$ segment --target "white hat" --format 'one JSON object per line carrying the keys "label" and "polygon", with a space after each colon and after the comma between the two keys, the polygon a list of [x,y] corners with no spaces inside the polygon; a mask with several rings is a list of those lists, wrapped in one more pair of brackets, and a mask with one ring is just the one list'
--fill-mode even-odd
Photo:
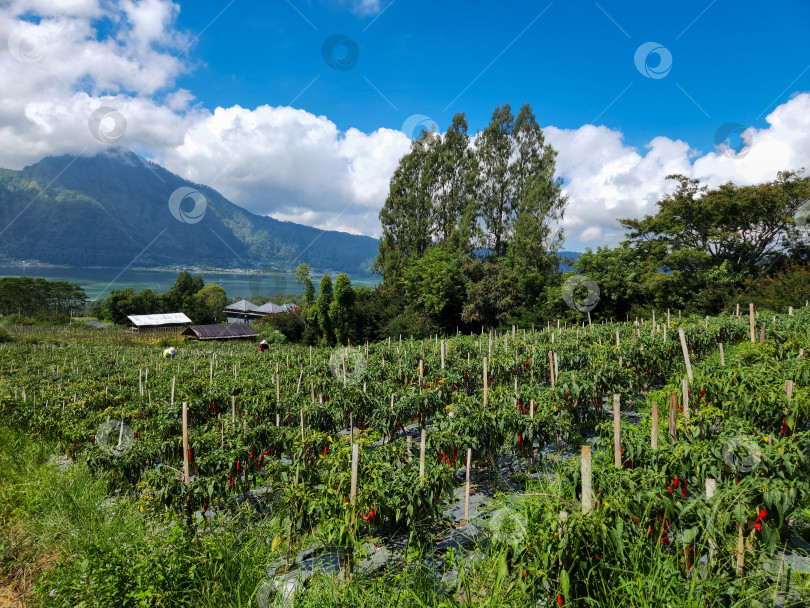
{"label": "white hat", "polygon": [[259,343],[263,345],[268,345],[267,341],[266,340],[263,340]]}

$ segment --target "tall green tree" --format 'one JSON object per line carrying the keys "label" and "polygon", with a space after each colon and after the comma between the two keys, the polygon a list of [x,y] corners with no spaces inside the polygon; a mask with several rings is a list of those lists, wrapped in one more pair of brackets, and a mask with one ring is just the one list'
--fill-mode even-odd
{"label": "tall green tree", "polygon": [[349,278],[347,274],[341,272],[335,280],[334,289],[334,298],[329,307],[329,317],[333,326],[337,342],[341,344],[347,344],[353,328],[354,310],[356,295]]}
{"label": "tall green tree", "polygon": [[458,258],[440,247],[433,247],[421,258],[411,261],[404,271],[403,287],[409,302],[435,317],[447,319],[450,315],[458,313],[465,294],[464,278]]}
{"label": "tall green tree", "polygon": [[529,104],[523,105],[516,119],[512,113],[510,105],[496,107],[489,124],[479,137],[476,153],[478,168],[477,197],[480,202],[480,214],[485,230],[481,244],[497,257],[504,256],[510,243],[529,239],[538,244],[537,250],[524,248],[519,259],[525,265],[538,267],[546,262],[546,252],[558,250],[563,234],[559,222],[563,216],[567,200],[562,193],[562,180],[555,177],[556,163],[556,152],[545,140],[544,135]]}
{"label": "tall green tree", "polygon": [[226,291],[220,286],[213,282],[207,284],[192,297],[199,303],[198,307],[201,311],[205,311],[205,318],[198,322],[207,323],[218,323],[225,320],[225,316],[224,309],[227,304],[227,298]]}
{"label": "tall green tree", "polygon": [[432,195],[435,189],[435,171],[430,170],[429,160],[437,145],[437,136],[432,132],[423,131],[420,137],[412,143],[410,152],[403,156],[390,181],[388,196],[379,214],[382,230],[379,246],[379,253],[374,266],[376,272],[383,274],[385,280],[396,282],[401,276],[402,270],[409,259],[420,257],[431,244],[431,227],[433,215]]}
{"label": "tall green tree", "polygon": [[303,285],[305,290],[304,296],[305,306],[311,306],[315,301],[315,290],[311,278],[311,269],[309,265],[302,263],[296,269],[295,274],[298,285]]}
{"label": "tall green tree", "polygon": [[432,181],[432,196],[431,205],[432,211],[431,234],[434,243],[441,244],[446,250],[459,253],[469,253],[472,247],[477,207],[475,196],[476,174],[474,168],[474,159],[471,151],[466,118],[463,113],[458,113],[442,137],[430,151],[428,158],[429,175]]}
{"label": "tall green tree", "polygon": [[321,279],[319,286],[319,292],[316,303],[318,320],[322,336],[322,341],[327,345],[333,345],[335,342],[335,337],[334,328],[331,320],[329,316],[329,311],[333,298],[333,286],[330,274],[324,274]]}
{"label": "tall green tree", "polygon": [[667,177],[678,182],[675,192],[662,198],[658,203],[658,211],[641,219],[621,219],[620,223],[627,230],[630,244],[667,269],[693,272],[696,268],[716,266],[726,262],[730,271],[758,274],[758,267],[784,263],[804,245],[796,225],[796,213],[810,197],[810,179],[795,171],[783,171],[774,181],[752,186],[738,186],[730,182],[712,190],[698,181],[678,174]]}

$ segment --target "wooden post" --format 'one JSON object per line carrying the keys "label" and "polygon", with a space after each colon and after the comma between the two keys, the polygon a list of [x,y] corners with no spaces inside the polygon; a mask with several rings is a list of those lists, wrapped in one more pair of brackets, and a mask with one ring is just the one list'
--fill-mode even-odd
{"label": "wooden post", "polygon": [[235,396],[231,395],[232,413],[232,423],[235,424]]}
{"label": "wooden post", "polygon": [[420,460],[419,471],[420,483],[425,474],[425,461],[426,439],[426,429],[422,427],[421,431],[420,452]]}
{"label": "wooden post", "polygon": [[488,385],[487,362],[488,361],[487,357],[483,357],[483,404],[485,408],[487,406],[488,396]]}
{"label": "wooden post", "polygon": [[679,327],[679,337],[684,357],[688,379],[691,380],[693,379],[691,364],[690,360],[683,327]]}
{"label": "wooden post", "polygon": [[467,452],[466,465],[466,476],[465,497],[464,518],[465,522],[469,520],[469,504],[470,484],[471,462],[471,448],[468,448]]}
{"label": "wooden post", "polygon": [[185,485],[190,483],[189,464],[189,454],[188,431],[187,402],[182,402],[182,426],[183,460],[183,477]]}
{"label": "wooden post", "polygon": [[592,475],[591,458],[591,450],[590,446],[581,446],[581,476],[582,494],[581,498],[582,506],[582,510],[584,514],[590,513],[593,509]]}
{"label": "wooden post", "polygon": [[689,411],[689,385],[687,379],[682,379],[682,390],[683,396],[682,398],[685,424],[688,424],[690,416]]}
{"label": "wooden post", "polygon": [[760,344],[765,344],[766,328],[764,323],[761,327],[760,336]]}
{"label": "wooden post", "polygon": [[534,403],[533,399],[531,400],[530,401],[530,419],[534,420]]}
{"label": "wooden post", "polygon": [[359,444],[353,442],[352,444],[351,480],[350,495],[350,502],[351,506],[356,506],[356,500],[358,477],[359,453]]}
{"label": "wooden post", "polygon": [[210,365],[210,373],[209,382],[212,383],[213,383],[213,368],[214,356],[213,353],[211,358]]}
{"label": "wooden post", "polygon": [[304,414],[303,409],[300,409],[300,424],[301,434],[302,444],[305,440],[305,433]]}
{"label": "wooden post", "polygon": [[725,365],[724,355],[723,344],[719,342],[720,363],[722,367],[723,366]]}
{"label": "wooden post", "polygon": [[551,386],[554,387],[555,385],[554,364],[552,351],[548,350],[548,357],[550,369],[550,378]]}
{"label": "wooden post", "polygon": [[445,342],[443,338],[441,341],[441,369],[444,370],[445,368]]}
{"label": "wooden post", "polygon": [[[710,500],[713,498],[716,487],[716,480],[712,478],[706,478],[705,483],[706,498]],[[710,528],[710,534],[708,542],[709,546],[709,559],[708,564],[710,568],[714,561],[716,552],[716,545],[711,535],[712,530]]]}
{"label": "wooden post", "polygon": [[620,415],[620,394],[614,394],[613,399],[613,426],[614,448],[614,464],[617,468],[621,468],[622,464],[621,451],[621,438]]}
{"label": "wooden post", "polygon": [[751,343],[755,343],[755,330],[754,326],[755,320],[754,304],[749,302],[749,321],[750,339]]}
{"label": "wooden post", "polygon": [[658,406],[657,402],[653,401],[651,405],[652,408],[651,413],[651,445],[652,449],[657,449],[658,445],[658,438],[659,416]]}
{"label": "wooden post", "polygon": [[173,406],[175,393],[175,385],[176,377],[172,378],[171,399],[170,403],[172,407]]}
{"label": "wooden post", "polygon": [[742,524],[738,526],[738,534],[736,556],[736,572],[737,576],[743,578],[745,545],[744,542],[743,526]]}
{"label": "wooden post", "polygon": [[669,432],[672,443],[676,442],[677,430],[676,426],[677,414],[677,394],[674,390],[670,392],[669,415]]}

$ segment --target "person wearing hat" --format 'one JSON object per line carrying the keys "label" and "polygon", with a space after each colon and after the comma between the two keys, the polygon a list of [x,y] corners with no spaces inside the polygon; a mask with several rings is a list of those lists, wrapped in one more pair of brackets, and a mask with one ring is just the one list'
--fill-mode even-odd
{"label": "person wearing hat", "polygon": [[264,352],[269,350],[269,345],[267,341],[263,339],[260,343],[258,348],[258,352]]}
{"label": "person wearing hat", "polygon": [[176,353],[176,348],[173,346],[171,346],[166,348],[163,352],[163,357],[166,358],[173,359]]}

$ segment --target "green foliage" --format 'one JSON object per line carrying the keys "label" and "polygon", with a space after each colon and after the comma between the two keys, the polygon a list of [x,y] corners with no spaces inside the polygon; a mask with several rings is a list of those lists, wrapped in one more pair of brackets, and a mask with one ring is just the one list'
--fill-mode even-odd
{"label": "green foliage", "polygon": [[341,344],[347,344],[353,329],[354,311],[356,295],[352,287],[350,279],[345,273],[341,273],[337,278],[334,285],[334,299],[329,307],[328,315],[335,333],[337,342]]}
{"label": "green foliage", "polygon": [[305,306],[311,306],[315,301],[315,292],[313,284],[311,280],[311,267],[307,264],[299,264],[295,272],[296,280],[299,285],[303,284],[305,288],[304,300]]}
{"label": "green foliage", "polygon": [[335,336],[333,324],[329,316],[329,310],[333,297],[333,286],[331,276],[325,273],[321,279],[319,286],[319,294],[316,302],[318,323],[321,331],[322,340],[325,345],[333,345],[335,342]]}
{"label": "green foliage", "polygon": [[65,315],[78,311],[86,305],[87,297],[78,284],[61,281],[49,281],[41,278],[21,277],[2,277],[0,281],[0,315],[18,314],[24,316],[31,316],[41,311],[50,312]]}
{"label": "green foliage", "polygon": [[423,256],[410,262],[405,269],[402,282],[405,293],[410,302],[435,317],[444,317],[446,312],[452,313],[456,312],[465,295],[464,278],[461,271],[461,266],[457,258],[447,251],[439,247],[433,247]]}

